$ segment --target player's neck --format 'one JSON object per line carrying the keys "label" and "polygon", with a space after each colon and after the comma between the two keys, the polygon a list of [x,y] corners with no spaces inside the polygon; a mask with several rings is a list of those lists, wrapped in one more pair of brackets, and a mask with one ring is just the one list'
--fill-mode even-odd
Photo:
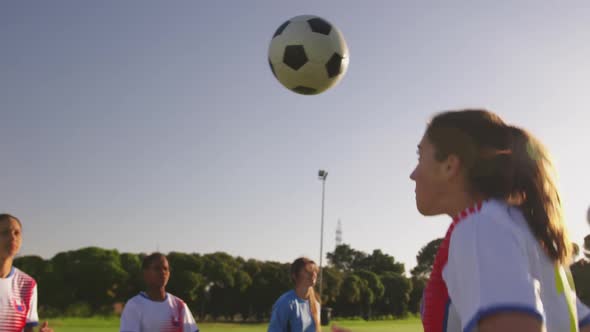
{"label": "player's neck", "polygon": [[12,258],[6,258],[8,259],[0,260],[0,278],[6,278],[9,274],[11,272],[13,260]]}
{"label": "player's neck", "polygon": [[309,299],[309,293],[310,287],[304,286],[300,286],[295,288],[295,292],[298,297],[305,300]]}
{"label": "player's neck", "polygon": [[160,302],[165,300],[166,298],[166,292],[164,287],[160,287],[162,288],[148,289],[147,288],[146,293],[151,300]]}
{"label": "player's neck", "polygon": [[476,205],[476,204],[485,200],[485,196],[478,194],[473,194],[465,192],[461,192],[460,194],[454,195],[452,200],[449,205],[447,210],[447,214],[452,218],[456,217],[460,213],[465,210]]}

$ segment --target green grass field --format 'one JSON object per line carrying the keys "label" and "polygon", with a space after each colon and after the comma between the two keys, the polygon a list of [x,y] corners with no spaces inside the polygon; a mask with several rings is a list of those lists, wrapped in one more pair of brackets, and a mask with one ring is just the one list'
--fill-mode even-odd
{"label": "green grass field", "polygon": [[[349,328],[354,332],[418,332],[422,331],[421,325],[419,320],[415,318],[410,318],[403,320],[375,321],[367,322],[361,320],[355,321],[334,321],[333,323],[343,327]],[[50,325],[57,332],[118,332],[119,322],[117,318],[107,318],[109,319],[97,318],[84,319],[78,318],[50,319]],[[219,323],[200,323],[198,324],[202,332],[245,332],[266,331],[267,324],[241,324]],[[323,331],[327,332],[330,331],[330,327],[324,327]]]}

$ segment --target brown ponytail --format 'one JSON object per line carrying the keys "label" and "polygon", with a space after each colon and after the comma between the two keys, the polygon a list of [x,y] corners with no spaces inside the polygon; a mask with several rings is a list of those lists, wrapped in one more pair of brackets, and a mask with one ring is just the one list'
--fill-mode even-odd
{"label": "brown ponytail", "polygon": [[513,139],[513,161],[515,165],[515,176],[513,192],[515,197],[511,197],[512,204],[519,206],[525,217],[532,232],[542,245],[551,259],[561,263],[566,263],[571,255],[573,250],[563,220],[561,201],[555,181],[556,174],[549,155],[540,142],[524,130],[516,127],[510,127]]}
{"label": "brown ponytail", "polygon": [[315,288],[310,288],[308,295],[308,297],[313,318],[316,328],[316,332],[321,332],[320,318],[320,314],[319,301],[314,289]]}

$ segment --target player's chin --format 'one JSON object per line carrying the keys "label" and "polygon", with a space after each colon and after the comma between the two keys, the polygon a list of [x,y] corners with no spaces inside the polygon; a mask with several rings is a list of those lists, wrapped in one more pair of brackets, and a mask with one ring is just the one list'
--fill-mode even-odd
{"label": "player's chin", "polygon": [[432,208],[425,204],[422,204],[418,201],[416,201],[416,206],[419,213],[424,216],[433,216],[438,214]]}
{"label": "player's chin", "polygon": [[14,255],[18,254],[18,253],[20,250],[20,245],[14,245],[9,248],[9,253],[14,256]]}
{"label": "player's chin", "polygon": [[159,279],[155,281],[155,286],[160,287],[165,287],[167,285],[168,281],[167,277],[166,279]]}

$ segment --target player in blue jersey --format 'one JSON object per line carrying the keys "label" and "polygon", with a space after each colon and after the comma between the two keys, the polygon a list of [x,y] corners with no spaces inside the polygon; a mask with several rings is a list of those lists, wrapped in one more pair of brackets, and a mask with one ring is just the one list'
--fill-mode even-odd
{"label": "player in blue jersey", "polygon": [[304,257],[295,260],[291,265],[290,271],[291,277],[295,284],[295,288],[280,296],[273,306],[270,324],[268,327],[268,332],[321,332],[320,319],[320,304],[316,296],[314,289],[317,279],[318,268],[314,261]]}

